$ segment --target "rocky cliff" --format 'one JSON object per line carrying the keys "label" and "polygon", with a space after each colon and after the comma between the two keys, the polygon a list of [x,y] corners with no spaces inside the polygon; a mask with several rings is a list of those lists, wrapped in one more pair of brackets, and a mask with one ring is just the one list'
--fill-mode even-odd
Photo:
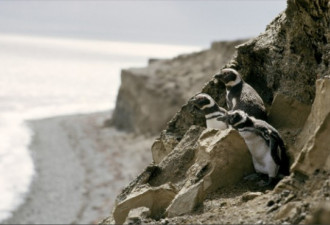
{"label": "rocky cliff", "polygon": [[186,55],[182,55],[170,60],[150,60],[147,68],[134,68],[122,70],[121,77],[121,86],[118,95],[112,121],[111,122],[114,126],[122,130],[131,131],[144,134],[156,134],[166,128],[166,124],[183,104],[193,95],[200,91],[203,85],[212,78],[213,75],[226,63],[232,58],[235,51],[235,47],[244,41],[234,41],[230,42],[216,42],[212,44],[210,49]]}
{"label": "rocky cliff", "polygon": [[[268,107],[269,122],[277,128],[283,136],[291,158],[291,174],[283,179],[273,188],[261,188],[254,182],[241,179],[247,174],[253,171],[249,154],[245,143],[236,131],[231,129],[220,131],[205,128],[205,121],[201,113],[188,103],[184,104],[168,123],[166,128],[152,146],[153,163],[124,189],[117,198],[116,205],[111,216],[102,223],[154,223],[158,224],[177,223],[232,223],[236,224],[241,223],[311,223],[330,224],[330,205],[330,138],[330,67],[330,2],[326,0],[288,0],[288,8],[271,22],[263,34],[237,47],[237,55],[225,66],[237,69],[246,81],[258,91]],[[220,84],[216,84],[208,77],[209,81],[200,91],[210,94],[220,105],[224,104],[224,87]],[[166,70],[178,73],[176,64],[174,59],[171,66]],[[151,64],[146,70],[155,71],[158,69]],[[182,101],[186,101],[197,89],[187,95]],[[192,63],[198,64],[199,60]]]}

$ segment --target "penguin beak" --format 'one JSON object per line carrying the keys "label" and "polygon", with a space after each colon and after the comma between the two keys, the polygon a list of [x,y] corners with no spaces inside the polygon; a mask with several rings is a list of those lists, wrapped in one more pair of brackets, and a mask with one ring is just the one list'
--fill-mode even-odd
{"label": "penguin beak", "polygon": [[197,106],[197,99],[194,97],[193,97],[187,102],[190,104],[193,106],[195,106],[193,107],[199,109]]}
{"label": "penguin beak", "polygon": [[196,99],[197,98],[193,97],[188,101],[188,103],[193,104],[195,103]]}
{"label": "penguin beak", "polygon": [[223,75],[221,72],[219,73],[214,75],[213,78],[213,83],[216,84],[220,82],[221,81],[223,80],[221,79]]}
{"label": "penguin beak", "polygon": [[196,96],[192,97],[188,102],[189,104],[193,106],[194,109],[200,111],[200,106],[199,102],[200,104],[200,99],[198,98],[196,98]]}
{"label": "penguin beak", "polygon": [[232,125],[233,121],[233,117],[231,115],[227,114],[225,115],[226,117],[226,123]]}

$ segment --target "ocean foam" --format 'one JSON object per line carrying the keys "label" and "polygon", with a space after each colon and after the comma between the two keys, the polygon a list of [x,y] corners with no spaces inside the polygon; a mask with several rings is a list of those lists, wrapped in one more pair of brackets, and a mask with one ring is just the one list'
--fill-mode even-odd
{"label": "ocean foam", "polygon": [[16,115],[2,114],[0,122],[0,137],[1,135],[0,149],[0,220],[8,218],[11,214],[13,209],[20,205],[23,201],[24,197],[31,182],[34,171],[34,166],[29,151],[26,149],[29,143],[32,134],[23,121],[20,115]]}

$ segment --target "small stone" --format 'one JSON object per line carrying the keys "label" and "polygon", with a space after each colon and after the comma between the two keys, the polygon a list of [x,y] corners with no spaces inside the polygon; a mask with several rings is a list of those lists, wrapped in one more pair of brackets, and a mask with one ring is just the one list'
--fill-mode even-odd
{"label": "small stone", "polygon": [[294,194],[290,194],[286,199],[284,202],[284,204],[285,204],[289,202],[295,198],[297,196]]}
{"label": "small stone", "polygon": [[165,224],[169,224],[169,220],[167,219],[161,219],[160,223],[161,221],[161,224],[167,225]]}
{"label": "small stone", "polygon": [[280,206],[276,204],[272,206],[267,212],[268,213],[272,212],[278,209],[279,207]]}
{"label": "small stone", "polygon": [[247,192],[249,193],[245,193],[241,198],[241,201],[246,202],[262,195],[264,193],[260,192]]}
{"label": "small stone", "polygon": [[263,222],[264,221],[261,220],[257,221],[256,225],[257,224],[263,224]]}
{"label": "small stone", "polygon": [[290,191],[288,190],[284,190],[281,195],[285,197],[287,197],[290,193]]}
{"label": "small stone", "polygon": [[306,217],[306,213],[304,212],[300,214],[300,219],[304,219]]}
{"label": "small stone", "polygon": [[227,202],[221,202],[220,205],[220,207],[226,206],[227,204]]}

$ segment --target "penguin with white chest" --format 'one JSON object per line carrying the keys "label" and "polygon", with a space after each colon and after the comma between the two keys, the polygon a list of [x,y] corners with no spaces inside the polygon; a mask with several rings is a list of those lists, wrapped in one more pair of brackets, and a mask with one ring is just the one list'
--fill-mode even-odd
{"label": "penguin with white chest", "polygon": [[190,103],[199,109],[204,113],[206,121],[207,128],[211,128],[215,129],[224,130],[228,128],[227,124],[226,119],[227,110],[226,110],[218,105],[212,97],[207,94],[201,93],[202,94],[198,94],[189,100]]}
{"label": "penguin with white chest", "polygon": [[225,84],[226,88],[226,101],[228,110],[242,110],[246,112],[250,116],[252,116],[258,119],[267,120],[267,115],[263,100],[255,90],[241,78],[240,74],[235,70],[230,68],[222,69],[219,74],[214,75],[214,82],[216,83],[220,81]]}
{"label": "penguin with white chest", "polygon": [[247,115],[246,113],[240,110],[235,110],[227,113],[227,123],[237,130],[244,139],[252,156],[253,164],[255,169],[257,173],[266,174],[268,175],[269,179],[266,185],[273,184],[278,179],[279,175],[289,175],[289,159],[287,155],[284,143],[278,131],[273,127],[266,122]]}

